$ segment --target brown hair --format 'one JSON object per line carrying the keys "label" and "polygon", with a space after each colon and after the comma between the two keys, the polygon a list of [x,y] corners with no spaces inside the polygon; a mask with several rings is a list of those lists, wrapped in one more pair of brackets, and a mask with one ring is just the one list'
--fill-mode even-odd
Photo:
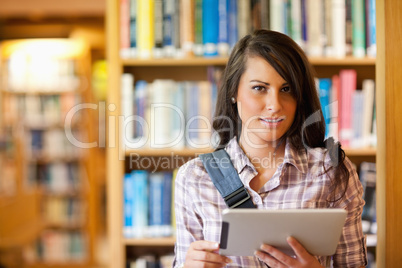
{"label": "brown hair", "polygon": [[[330,201],[337,201],[344,195],[350,174],[344,163],[345,154],[338,143],[334,143],[332,139],[325,140],[325,123],[314,79],[315,74],[311,65],[302,49],[288,36],[278,32],[260,29],[238,41],[231,53],[221,80],[221,86],[218,92],[216,110],[213,125],[219,136],[219,144],[217,149],[223,148],[235,136],[239,137],[241,132],[241,123],[236,106],[231,101],[232,96],[236,98],[240,79],[245,70],[247,59],[253,56],[263,57],[291,87],[297,103],[296,115],[292,125],[282,139],[288,138],[291,144],[297,149],[323,147],[327,147],[333,164],[332,168],[336,168],[332,182],[333,189]],[[339,197],[335,190],[344,187]]]}

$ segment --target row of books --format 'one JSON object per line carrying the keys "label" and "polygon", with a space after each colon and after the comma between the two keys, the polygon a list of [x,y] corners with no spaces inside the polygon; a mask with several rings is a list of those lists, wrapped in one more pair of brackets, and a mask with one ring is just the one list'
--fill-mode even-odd
{"label": "row of books", "polygon": [[28,184],[32,186],[36,186],[44,189],[46,193],[51,194],[59,194],[64,195],[73,194],[77,194],[79,190],[84,187],[83,181],[85,177],[78,162],[58,162],[42,164],[39,164],[35,162],[28,163],[28,172],[27,176],[28,180]]}
{"label": "row of books", "polygon": [[367,55],[375,57],[376,53],[376,37],[375,0],[120,0],[120,41],[122,58],[138,57],[142,58],[157,57],[180,57],[193,55],[209,57],[218,56],[227,56],[237,40],[256,29],[264,28],[282,32],[288,35],[301,45],[310,56],[328,56],[343,57],[350,54],[356,57],[363,57]]}
{"label": "row of books", "polygon": [[88,240],[86,235],[79,231],[63,231],[50,229],[44,231],[36,242],[32,246],[28,247],[24,250],[24,256],[28,263],[41,262],[45,262],[55,264],[63,264],[82,263],[87,260],[88,256],[87,255]]}
{"label": "row of books", "polygon": [[174,222],[173,196],[174,187],[173,182],[176,171],[172,172],[171,171],[149,172],[145,170],[135,170],[124,175],[124,193],[123,208],[124,222],[123,233],[124,237],[129,238],[156,237],[168,237],[174,235]]}
{"label": "row of books", "polygon": [[47,196],[44,201],[42,206],[43,208],[43,214],[44,218],[48,223],[58,225],[72,226],[81,225],[84,223],[86,211],[85,203],[79,198],[73,197]]}
{"label": "row of books", "polygon": [[81,81],[76,72],[77,67],[74,59],[65,59],[55,58],[46,52],[37,50],[34,55],[22,52],[16,52],[11,54],[5,66],[7,69],[7,73],[5,86],[5,90],[19,92],[51,92],[56,90],[62,92],[76,90],[79,86]]}
{"label": "row of books", "polygon": [[363,232],[367,234],[377,234],[376,207],[376,163],[370,162],[362,162],[360,166],[359,177],[363,187],[364,193],[364,199],[366,203],[363,209],[362,216],[362,222]]}
{"label": "row of books", "polygon": [[212,129],[212,119],[215,108],[216,97],[217,93],[217,87],[215,83],[208,81],[177,81],[162,79],[155,80],[151,83],[141,80],[137,81],[133,87],[133,76],[130,74],[123,74],[122,91],[122,112],[125,119],[123,137],[126,148],[139,148],[143,147],[158,148],[181,148],[185,147],[202,148],[212,148],[214,140],[211,139]]}
{"label": "row of books", "polygon": [[375,107],[375,82],[371,79],[363,79],[361,89],[357,89],[357,74],[355,69],[342,69],[339,73],[334,75],[330,78],[321,78],[317,79],[317,86],[321,104],[324,115],[327,131],[326,135],[331,136],[340,141],[344,147],[353,148],[372,147],[376,146]]}
{"label": "row of books", "polygon": [[77,159],[82,156],[83,151],[80,147],[81,136],[82,132],[75,130],[71,130],[70,135],[72,136],[68,136],[65,129],[59,128],[55,128],[46,130],[36,129],[31,129],[25,133],[27,133],[26,147],[29,159],[34,160],[38,160],[47,161],[65,159]]}
{"label": "row of books", "polygon": [[[12,124],[16,122],[24,122],[25,125],[32,128],[45,128],[59,125],[63,125],[68,122],[70,127],[75,122],[79,121],[82,115],[80,111],[74,112],[74,107],[81,103],[81,96],[73,92],[69,92],[57,94],[30,94],[27,91],[26,94],[4,94],[3,98],[4,110],[5,114],[3,119],[5,124]],[[65,122],[68,114],[71,119],[71,123],[70,121]]]}
{"label": "row of books", "polygon": [[128,259],[127,263],[127,267],[132,268],[168,268],[173,267],[174,255],[175,254],[167,254],[159,257],[154,255],[142,255],[137,258],[133,260]]}

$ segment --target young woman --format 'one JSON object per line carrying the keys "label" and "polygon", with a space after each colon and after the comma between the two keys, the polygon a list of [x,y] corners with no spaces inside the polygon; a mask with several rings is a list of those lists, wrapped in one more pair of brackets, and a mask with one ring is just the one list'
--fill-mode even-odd
{"label": "young woman", "polygon": [[220,138],[219,147],[227,151],[245,187],[248,191],[257,209],[332,208],[342,208],[347,210],[347,217],[335,256],[326,257],[310,255],[295,239],[289,237],[288,242],[295,252],[296,256],[289,256],[269,245],[264,245],[252,256],[219,256],[219,247],[221,224],[221,213],[227,206],[214,185],[199,158],[190,161],[181,167],[176,178],[175,191],[175,207],[177,230],[177,241],[175,249],[175,267],[317,267],[328,266],[332,262],[334,267],[359,267],[367,265],[365,240],[362,232],[361,215],[364,203],[362,198],[363,190],[352,164],[338,143],[334,143],[332,139],[324,140],[325,126],[311,66],[304,53],[296,43],[284,34],[266,30],[258,30],[252,35],[245,36],[237,43],[232,52],[222,78],[222,84],[218,94],[216,113],[213,126]]}

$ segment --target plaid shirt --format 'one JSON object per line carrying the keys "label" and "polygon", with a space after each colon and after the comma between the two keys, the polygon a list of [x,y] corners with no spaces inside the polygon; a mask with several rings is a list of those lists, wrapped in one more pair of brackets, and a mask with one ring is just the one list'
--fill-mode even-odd
{"label": "plaid shirt", "polygon": [[[337,249],[332,261],[335,267],[358,267],[367,265],[365,239],[362,231],[361,220],[361,215],[364,204],[362,187],[356,172],[350,160],[346,158],[346,166],[350,173],[349,184],[345,195],[340,201],[333,203],[327,201],[330,191],[330,177],[334,176],[330,169],[326,174],[323,165],[324,164],[328,170],[330,158],[325,148],[317,148],[298,151],[287,141],[283,162],[278,168],[271,179],[257,192],[250,188],[250,181],[258,174],[252,163],[240,147],[234,137],[225,148],[228,153],[245,187],[249,192],[254,203],[258,209],[285,209],[308,208],[345,208],[348,212],[347,217]],[[187,250],[192,242],[199,240],[220,242],[221,220],[221,213],[227,206],[211,180],[199,158],[195,158],[181,167],[178,172],[175,184],[175,206],[177,233],[177,241],[175,247],[175,267],[179,267],[184,263]],[[254,256],[229,257],[234,261],[226,267],[267,267]],[[331,257],[317,257],[322,265],[327,266],[330,262]]]}

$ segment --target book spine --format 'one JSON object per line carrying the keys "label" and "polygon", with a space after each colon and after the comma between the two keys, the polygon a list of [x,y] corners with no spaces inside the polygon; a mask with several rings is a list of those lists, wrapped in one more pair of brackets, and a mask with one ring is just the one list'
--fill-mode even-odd
{"label": "book spine", "polygon": [[307,0],[307,20],[308,34],[307,38],[308,40],[307,51],[309,56],[315,57],[319,57],[323,55],[323,45],[322,41],[323,27],[321,20],[322,2],[315,0]]}
{"label": "book spine", "polygon": [[202,18],[203,11],[202,6],[202,0],[195,0],[195,6],[194,13],[195,11],[194,24],[195,37],[194,48],[194,52],[195,56],[203,56],[204,51],[203,50],[203,42],[202,33],[203,29]]}
{"label": "book spine", "polygon": [[326,133],[325,133],[327,138],[328,137],[329,131],[329,126],[331,117],[330,104],[331,89],[332,83],[331,79],[327,78],[320,78],[319,81],[319,97],[325,122]]}
{"label": "book spine", "polygon": [[304,47],[303,41],[302,38],[302,17],[301,0],[292,0],[290,3],[290,7],[291,17],[290,15],[291,21],[291,36],[294,41],[300,45],[298,46]]}
{"label": "book spine", "polygon": [[167,57],[173,57],[175,54],[174,36],[175,36],[174,16],[175,8],[175,0],[163,0],[163,43],[164,55]]}
{"label": "book spine", "polygon": [[219,26],[219,14],[218,1],[214,0],[203,0],[203,32],[204,54],[205,57],[218,56],[217,44],[218,46]]}
{"label": "book spine", "polygon": [[332,37],[333,39],[332,32],[332,23],[333,21],[332,16],[333,14],[332,9],[332,5],[333,1],[331,0],[324,0],[323,10],[324,12],[324,24],[325,40],[324,55],[328,57],[332,57],[333,55],[333,44]]}
{"label": "book spine", "polygon": [[237,0],[238,10],[238,25],[237,23],[238,31],[238,35],[240,39],[251,32],[251,23],[250,25],[251,18],[250,20],[251,10],[250,1],[238,0]]}
{"label": "book spine", "polygon": [[354,57],[363,57],[366,55],[365,46],[366,48],[365,41],[366,41],[365,34],[365,5],[364,0],[353,0],[352,3],[352,48]]}
{"label": "book spine", "polygon": [[180,0],[180,43],[183,55],[186,56],[193,56],[194,36],[194,19],[195,15],[194,6],[194,0]]}
{"label": "book spine", "polygon": [[356,70],[352,69],[342,69],[339,74],[340,78],[340,84],[341,88],[340,92],[341,104],[341,115],[340,136],[340,140],[343,146],[349,146],[353,134],[351,121],[352,109],[352,95],[356,88],[356,79],[357,75]]}
{"label": "book spine", "polygon": [[172,172],[168,171],[164,172],[163,173],[163,182],[162,203],[162,235],[165,236],[172,236],[173,232],[172,227],[172,198]]}
{"label": "book spine", "polygon": [[149,173],[149,227],[148,236],[155,237],[161,237],[163,233],[162,230],[162,211],[163,201],[162,197],[163,191],[163,175],[161,172]]}
{"label": "book spine", "polygon": [[120,56],[123,58],[128,58],[130,55],[130,13],[129,0],[120,0]]}
{"label": "book spine", "polygon": [[150,58],[152,55],[152,51],[154,44],[154,0],[143,0],[136,2],[138,3],[137,16],[138,20],[137,35],[138,52],[140,58]]}
{"label": "book spine", "polygon": [[133,190],[134,186],[133,185],[133,179],[131,175],[132,174],[125,174],[124,176],[123,183],[124,187],[123,188],[124,192],[123,193],[124,197],[123,212],[124,219],[123,232],[124,237],[128,238],[133,237],[134,234],[133,229],[134,228],[133,223],[133,200],[134,202]]}
{"label": "book spine", "polygon": [[163,51],[163,36],[164,38],[163,31],[163,1],[161,0],[154,0],[154,39],[153,56],[156,58],[160,58],[164,56]]}
{"label": "book spine", "polygon": [[228,12],[228,0],[218,0],[218,26],[219,24],[218,31],[218,54],[221,56],[227,56],[229,51],[228,27],[228,19],[229,21]]}
{"label": "book spine", "polygon": [[268,0],[260,0],[261,18],[261,28],[269,30],[270,28],[270,1]]}
{"label": "book spine", "polygon": [[238,40],[238,4],[237,0],[228,0],[228,34],[229,52],[232,50]]}
{"label": "book spine", "polygon": [[332,34],[333,52],[333,56],[336,57],[341,58],[345,57],[346,53],[346,19],[345,0],[332,0]]}
{"label": "book spine", "polygon": [[133,191],[134,195],[133,216],[133,234],[135,238],[146,237],[148,234],[148,206],[149,208],[148,199],[149,192],[148,189],[148,172],[143,170],[133,170],[131,174],[133,177],[134,181],[133,185],[134,187]]}
{"label": "book spine", "polygon": [[[121,99],[122,113],[124,117],[124,122],[126,123],[129,118],[134,114],[134,108],[133,110],[134,104],[134,76],[130,73],[123,73],[121,79]],[[132,141],[134,137],[134,127],[133,123],[129,122],[128,123],[123,125],[122,134],[122,139],[125,145],[129,146]]]}
{"label": "book spine", "polygon": [[252,32],[261,28],[261,0],[251,0],[251,22]]}
{"label": "book spine", "polygon": [[130,6],[130,57],[137,57],[137,9],[138,3],[137,5],[137,0],[129,0]]}
{"label": "book spine", "polygon": [[146,124],[146,114],[147,98],[147,91],[148,83],[144,80],[140,80],[136,82],[135,87],[134,93],[135,97],[134,111],[134,115],[137,116],[137,120],[135,121],[134,132],[134,139],[137,140],[143,139],[147,139],[148,132],[147,131],[148,128]]}
{"label": "book spine", "polygon": [[345,42],[346,46],[345,47],[346,51],[346,55],[352,55],[353,50],[352,47],[352,40],[353,36],[352,29],[352,0],[345,0]]}
{"label": "book spine", "polygon": [[368,29],[368,41],[369,39],[367,50],[367,55],[371,57],[376,57],[376,9],[376,5],[375,0],[367,0],[368,4],[367,3],[368,9],[367,27]]}
{"label": "book spine", "polygon": [[362,83],[362,89],[364,96],[363,118],[362,135],[363,144],[364,146],[368,146],[372,145],[372,122],[374,109],[375,89],[375,81],[371,79],[365,79]]}
{"label": "book spine", "polygon": [[282,20],[283,8],[283,4],[281,0],[270,0],[270,24],[271,30],[281,32],[283,33],[285,31],[284,28],[285,28],[283,18]]}

